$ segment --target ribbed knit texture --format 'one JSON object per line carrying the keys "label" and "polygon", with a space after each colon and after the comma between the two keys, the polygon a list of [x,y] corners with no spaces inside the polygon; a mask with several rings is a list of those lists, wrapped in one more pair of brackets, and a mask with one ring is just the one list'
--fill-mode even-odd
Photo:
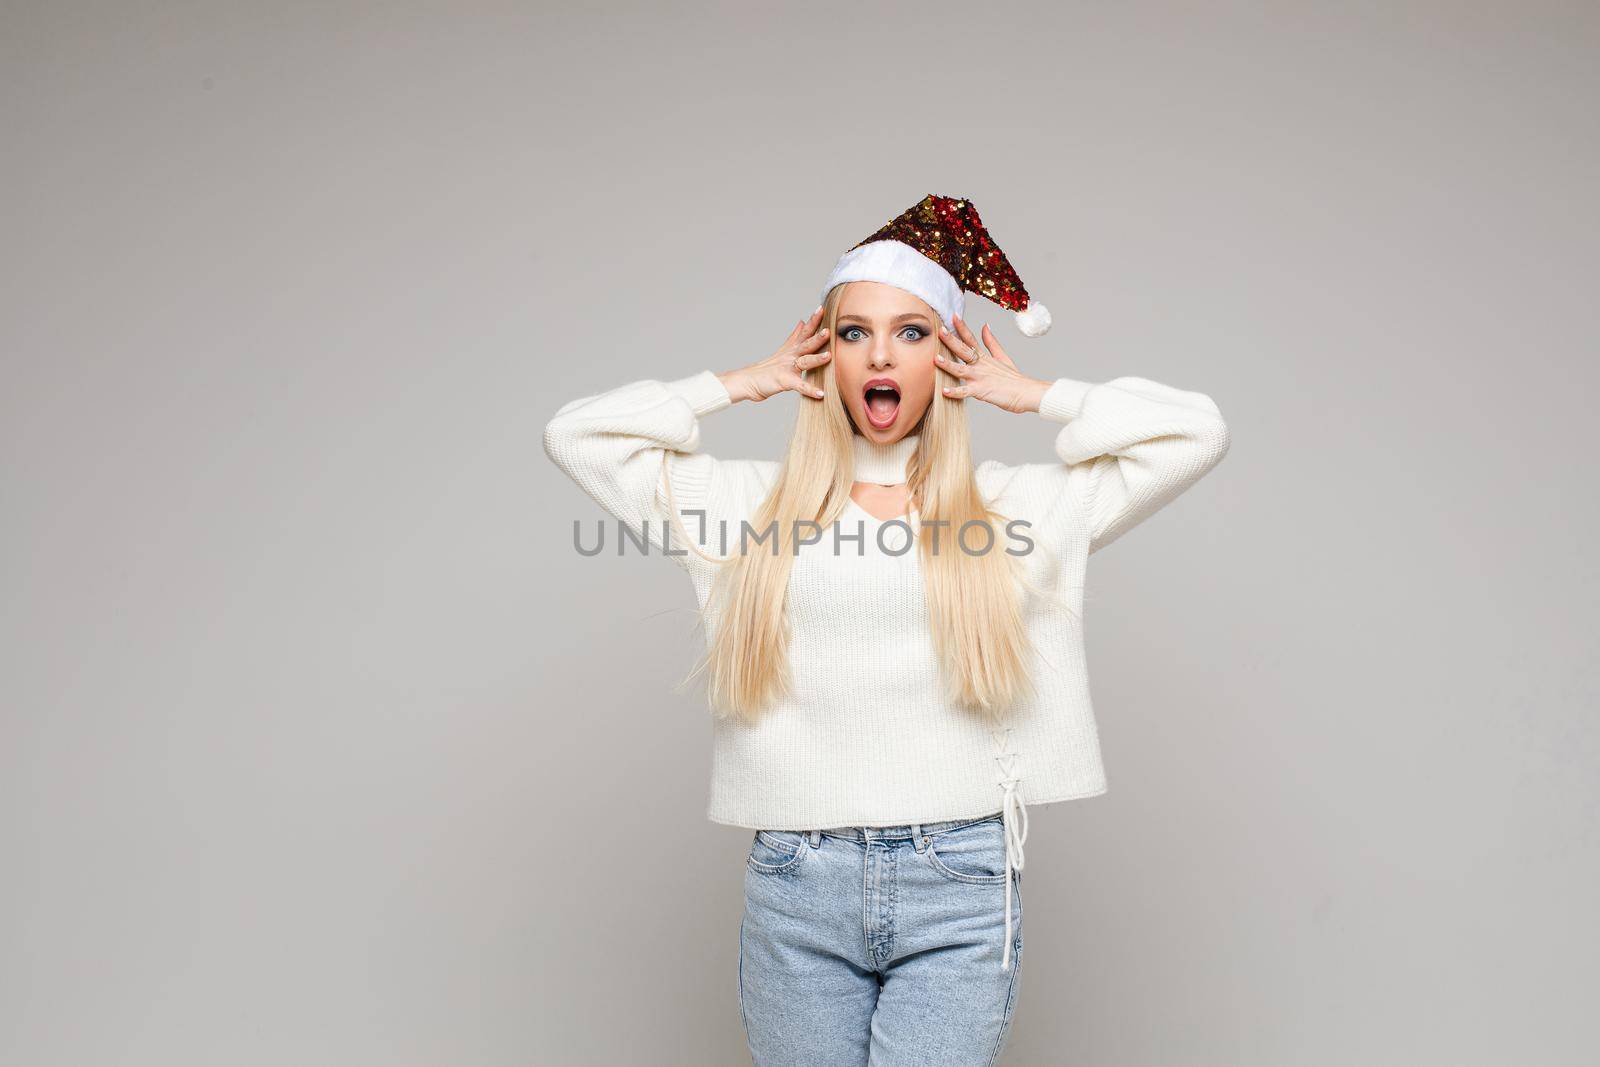
{"label": "ribbed knit texture", "polygon": [[[1029,524],[1021,533],[1035,543],[1023,560],[1029,581],[1051,595],[1028,595],[1027,631],[1040,654],[1031,663],[1037,694],[1012,707],[1001,749],[982,716],[945,702],[932,645],[917,551],[905,551],[907,531],[884,525],[852,501],[834,529],[796,557],[787,596],[793,691],[752,726],[731,718],[712,721],[713,757],[707,817],[714,822],[759,830],[899,825],[980,816],[1001,812],[1005,778],[1013,778],[1017,797],[1028,806],[1096,795],[1107,788],[1090,694],[1080,617],[1087,557],[1157,511],[1219,463],[1229,447],[1229,433],[1216,404],[1207,396],[1133,376],[1096,384],[1061,378],[1048,388],[1037,417],[1058,425],[1054,461],[1009,465],[988,459],[974,468],[980,492],[996,511]],[[666,509],[663,452],[685,528],[713,556],[736,550],[740,528],[772,486],[779,465],[775,460],[720,459],[700,450],[700,419],[728,407],[732,400],[714,372],[707,370],[672,381],[642,380],[565,404],[547,424],[544,441],[548,456],[609,514],[647,533],[652,553],[662,550]],[[911,445],[876,446],[858,437],[855,455],[870,472],[902,474]],[[689,551],[670,556],[688,575],[704,608],[716,565]],[[994,551],[1020,547],[1002,528]],[[941,550],[952,550],[948,528],[941,533]],[[687,551],[674,531],[671,550]],[[917,527],[916,514],[898,521]]]}

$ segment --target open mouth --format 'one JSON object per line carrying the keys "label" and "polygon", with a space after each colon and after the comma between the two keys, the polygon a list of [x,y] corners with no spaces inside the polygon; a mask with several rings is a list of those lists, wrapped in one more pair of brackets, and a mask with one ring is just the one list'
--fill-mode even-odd
{"label": "open mouth", "polygon": [[879,379],[867,383],[864,390],[864,400],[867,418],[875,428],[888,428],[895,420],[900,402],[900,393],[897,386],[888,380]]}

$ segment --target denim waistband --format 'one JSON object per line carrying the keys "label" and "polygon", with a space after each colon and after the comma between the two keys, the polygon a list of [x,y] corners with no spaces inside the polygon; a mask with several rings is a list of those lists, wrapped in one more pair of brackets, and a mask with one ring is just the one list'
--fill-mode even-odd
{"label": "denim waistband", "polygon": [[827,836],[841,837],[857,841],[870,840],[907,840],[926,835],[990,821],[998,822],[1002,821],[1002,812],[998,811],[987,815],[923,823],[887,826],[841,826],[821,828],[817,832]]}
{"label": "denim waistband", "polygon": [[[992,822],[1001,827],[1006,850],[1006,876],[1003,883],[1005,922],[1004,944],[1001,956],[1001,970],[1010,969],[1013,931],[1012,882],[1013,872],[1021,870],[1024,862],[1022,848],[1027,831],[1026,810],[1015,790],[1017,778],[1009,778],[1002,783],[1005,788],[1005,806],[997,812],[982,816],[913,824],[882,826],[843,826],[793,831],[808,836],[812,847],[819,847],[823,837],[829,836],[856,841],[916,840],[922,837],[963,827]],[[870,846],[862,851],[864,865],[871,851]]]}

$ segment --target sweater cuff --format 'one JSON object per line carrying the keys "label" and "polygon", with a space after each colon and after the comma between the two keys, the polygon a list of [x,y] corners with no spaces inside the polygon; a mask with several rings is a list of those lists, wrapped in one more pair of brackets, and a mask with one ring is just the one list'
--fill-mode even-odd
{"label": "sweater cuff", "polygon": [[702,417],[724,409],[732,404],[731,396],[715,372],[708,369],[690,376],[664,383],[668,389],[685,399],[690,405],[696,417]]}
{"label": "sweater cuff", "polygon": [[1066,423],[1077,417],[1081,411],[1085,397],[1095,384],[1069,378],[1060,378],[1055,381],[1041,398],[1038,414],[1052,421]]}

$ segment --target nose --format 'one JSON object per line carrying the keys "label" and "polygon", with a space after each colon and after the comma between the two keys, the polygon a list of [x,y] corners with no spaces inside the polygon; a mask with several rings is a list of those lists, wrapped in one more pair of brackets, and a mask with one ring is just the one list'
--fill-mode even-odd
{"label": "nose", "polygon": [[868,360],[869,366],[874,369],[886,369],[893,366],[894,360],[891,344],[888,339],[881,337],[875,339],[869,351]]}

